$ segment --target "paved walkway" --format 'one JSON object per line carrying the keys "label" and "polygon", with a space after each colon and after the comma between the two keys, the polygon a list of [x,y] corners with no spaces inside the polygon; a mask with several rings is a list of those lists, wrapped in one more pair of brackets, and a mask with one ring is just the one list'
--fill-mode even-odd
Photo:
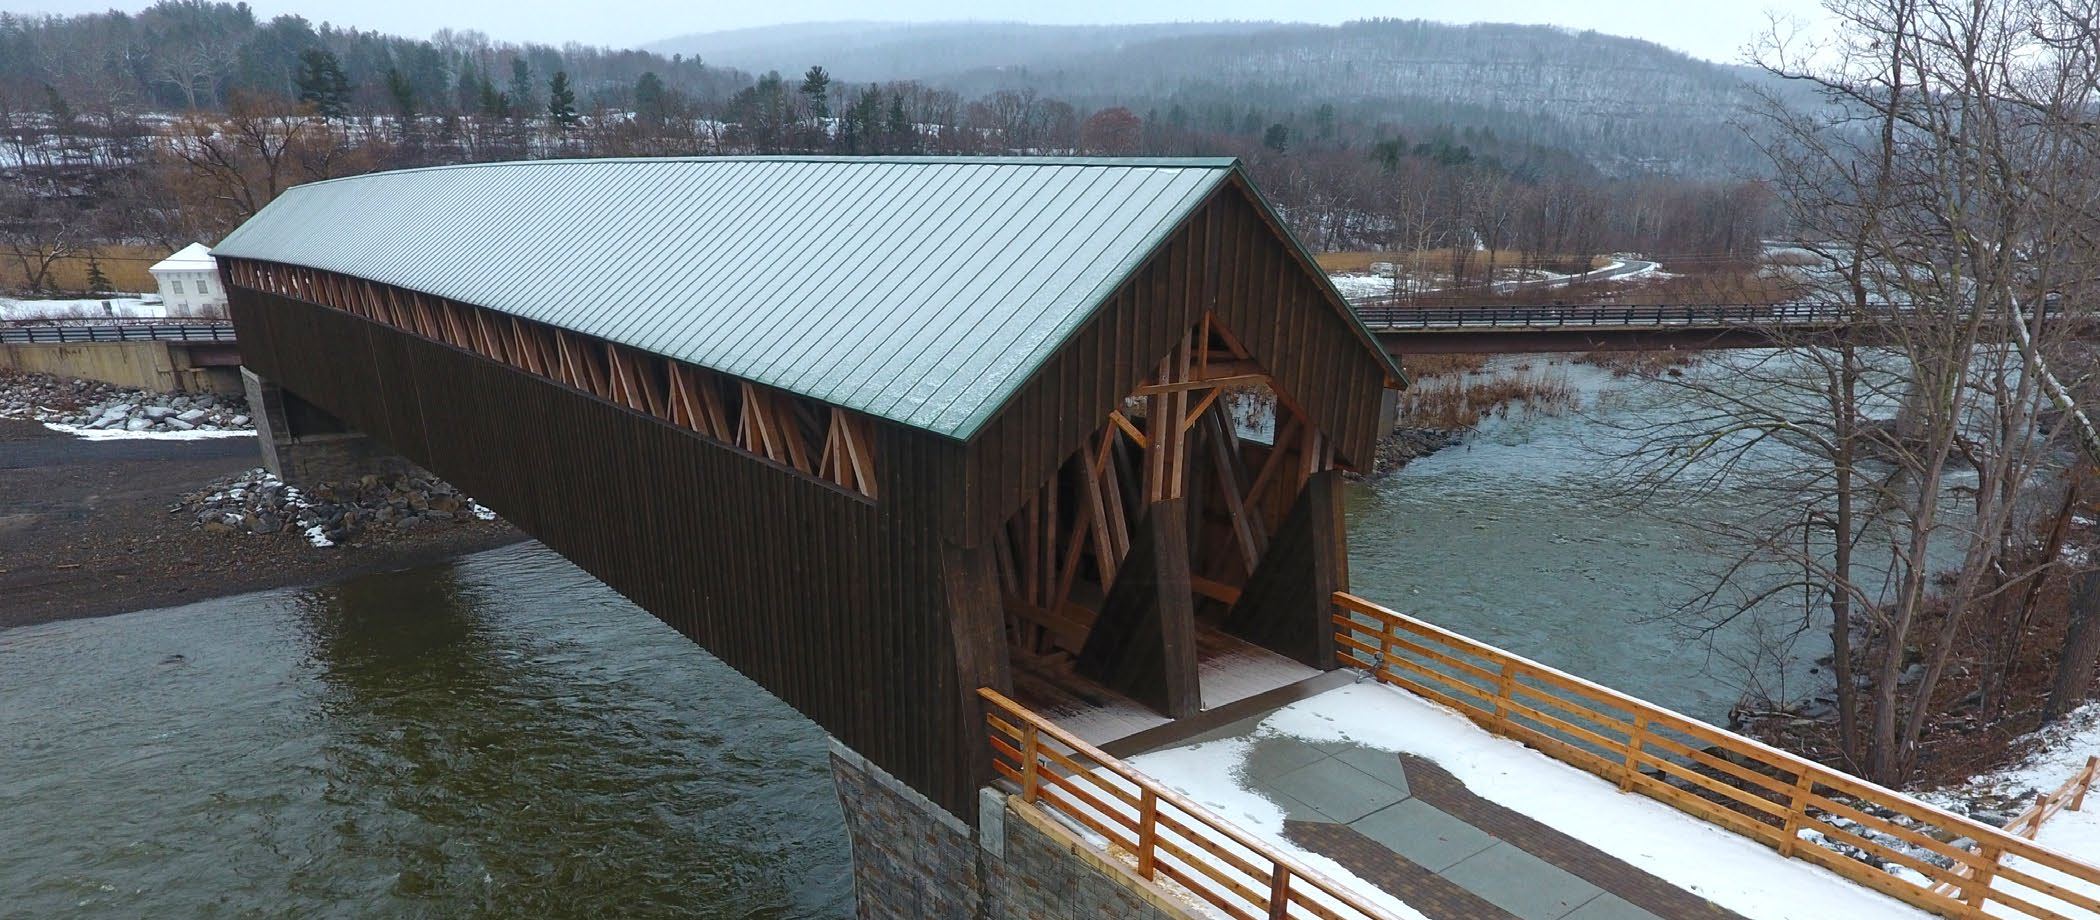
{"label": "paved walkway", "polygon": [[1326,856],[1431,917],[1536,920],[1738,920],[1742,918],[1543,824],[1473,794],[1449,773],[1427,759],[1340,742],[1312,743],[1290,737],[1252,734],[1254,719],[1209,737],[1246,736],[1252,745],[1241,781],[1286,811],[1285,834],[1296,844]]}

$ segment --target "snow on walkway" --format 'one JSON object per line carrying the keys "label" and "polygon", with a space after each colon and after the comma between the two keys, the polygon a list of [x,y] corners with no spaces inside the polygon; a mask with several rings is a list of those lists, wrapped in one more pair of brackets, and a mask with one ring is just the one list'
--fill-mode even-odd
{"label": "snow on walkway", "polygon": [[[1429,758],[1464,782],[1472,792],[1583,841],[1620,860],[1752,920],[1923,918],[1929,915],[1803,861],[1782,857],[1767,847],[1642,796],[1619,792],[1615,786],[1513,741],[1490,734],[1454,712],[1381,684],[1359,684],[1330,691],[1278,710],[1263,721],[1257,733],[1293,736],[1313,743],[1341,741]],[[1132,757],[1130,764],[1313,868],[1405,918],[1423,916],[1328,859],[1291,843],[1283,834],[1284,811],[1259,794],[1242,788],[1242,766],[1251,744],[1236,737]]]}

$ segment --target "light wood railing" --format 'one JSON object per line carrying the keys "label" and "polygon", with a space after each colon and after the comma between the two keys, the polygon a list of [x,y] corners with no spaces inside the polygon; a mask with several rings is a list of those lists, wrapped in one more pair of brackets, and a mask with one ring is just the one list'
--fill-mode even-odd
{"label": "light wood railing", "polygon": [[[2006,824],[2003,829],[2006,833],[2021,836],[2031,840],[2036,838],[2044,821],[2063,810],[2081,811],[2086,795],[2100,770],[2100,757],[2088,757],[2084,765],[2052,793],[2040,793],[2029,807]],[[1959,889],[1957,885],[1944,882],[1934,887],[1935,893],[1950,894]],[[1956,874],[1967,877],[1969,865],[1965,863],[1955,867]]]}
{"label": "light wood railing", "polygon": [[[1880,786],[1388,609],[1345,592],[1335,593],[1338,652],[1344,666],[1367,669],[1383,682],[1454,709],[1489,731],[1524,743],[1550,756],[1742,835],[1943,916],[2055,918],[2100,916],[2100,900],[2087,893],[2100,885],[2100,868],[2060,854],[2021,836],[1963,817]],[[1811,834],[1910,872],[1900,875],[1820,844],[1804,835]]]}
{"label": "light wood railing", "polygon": [[1107,755],[988,687],[979,691],[985,702],[996,773],[1017,786],[1021,799],[1099,835],[1108,854],[1132,864],[1141,878],[1166,882],[1224,915],[1242,920],[1310,918],[1325,920],[1389,920],[1390,914],[1114,758]]}

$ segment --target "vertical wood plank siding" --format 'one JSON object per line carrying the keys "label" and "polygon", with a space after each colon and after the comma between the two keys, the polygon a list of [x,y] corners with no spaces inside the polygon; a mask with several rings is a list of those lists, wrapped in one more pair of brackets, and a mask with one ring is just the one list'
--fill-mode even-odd
{"label": "vertical wood plank siding", "polygon": [[1272,376],[1279,396],[1301,409],[1331,440],[1345,468],[1367,467],[1380,435],[1375,425],[1386,379],[1386,365],[1299,262],[1292,247],[1261,215],[1246,189],[1229,181],[1193,213],[1131,276],[1100,310],[1006,404],[971,442],[969,499],[963,511],[964,542],[971,545],[988,538],[1146,376],[1206,310],[1213,311]]}
{"label": "vertical wood plank siding", "polygon": [[876,423],[880,501],[871,503],[659,420],[539,377],[336,310],[234,285],[230,301],[247,365],[454,483],[611,587],[685,634],[953,813],[972,815],[981,715],[963,708],[940,562],[937,508],[959,476],[961,445],[930,433]]}

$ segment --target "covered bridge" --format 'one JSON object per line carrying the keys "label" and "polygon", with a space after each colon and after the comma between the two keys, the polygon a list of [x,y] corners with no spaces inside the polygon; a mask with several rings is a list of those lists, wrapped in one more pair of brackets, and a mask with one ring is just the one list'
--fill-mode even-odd
{"label": "covered bridge", "polygon": [[293,397],[278,425],[354,427],[454,483],[814,719],[846,744],[960,816],[989,775],[976,688],[989,685],[1057,711],[1134,706],[1175,718],[1221,702],[1202,675],[1208,654],[1333,666],[1328,596],[1347,581],[1336,472],[1371,463],[1386,393],[1400,373],[1230,160],[788,158],[529,161],[393,172],[303,185],[286,193],[216,247],[248,369]]}

